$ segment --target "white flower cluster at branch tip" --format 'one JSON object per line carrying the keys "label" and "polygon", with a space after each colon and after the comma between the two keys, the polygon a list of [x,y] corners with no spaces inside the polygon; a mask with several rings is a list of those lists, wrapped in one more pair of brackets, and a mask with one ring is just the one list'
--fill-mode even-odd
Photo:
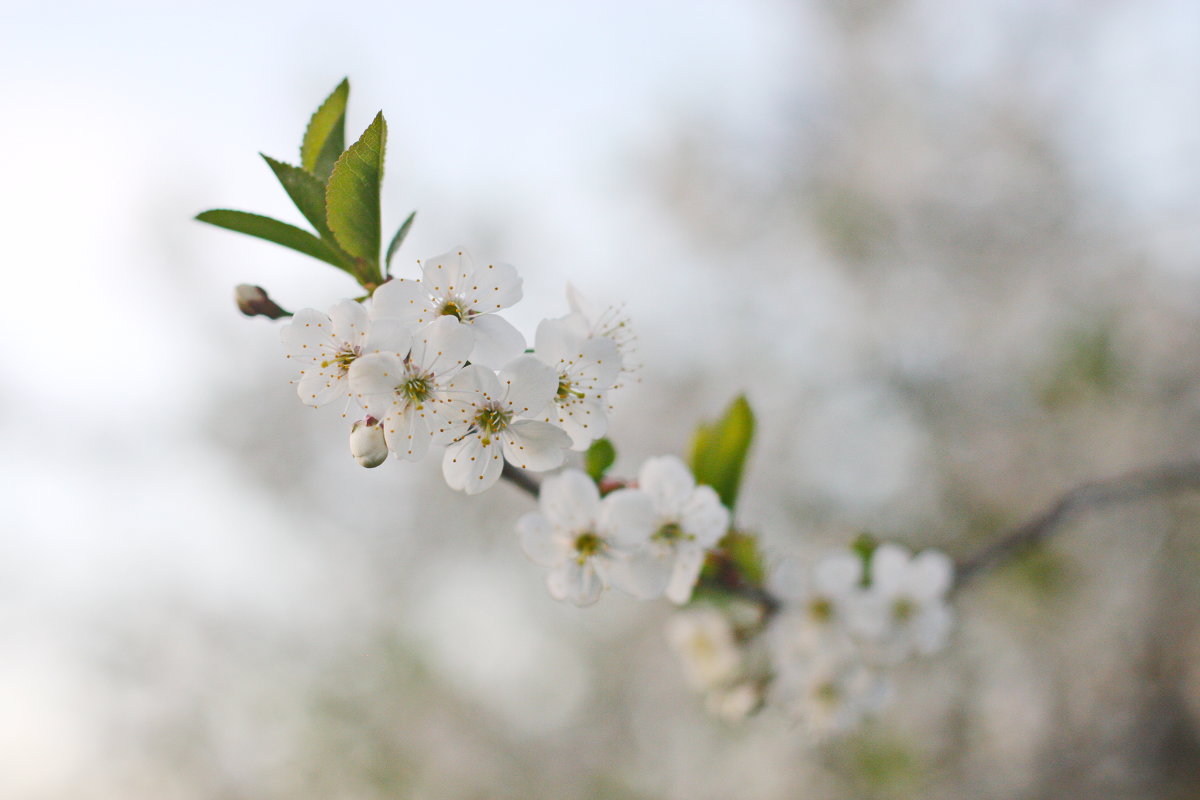
{"label": "white flower cluster at branch tip", "polygon": [[280,333],[288,358],[300,365],[296,388],[302,402],[313,407],[345,400],[347,413],[356,404],[367,416],[354,424],[350,437],[351,454],[363,467],[377,467],[390,455],[413,462],[424,457],[432,446],[444,446],[443,475],[451,487],[474,495],[494,485],[506,461],[525,470],[545,471],[562,465],[566,449],[583,450],[607,431],[608,395],[627,366],[632,336],[627,321],[611,309],[594,309],[571,287],[567,295],[572,312],[561,318],[544,320],[537,329],[534,350],[527,354],[525,336],[499,314],[522,298],[522,282],[513,266],[497,263],[475,266],[465,251],[457,249],[420,263],[420,278],[397,278],[380,285],[367,303],[344,299],[326,313],[311,309],[300,310]]}
{"label": "white flower cluster at branch tip", "polygon": [[678,458],[666,456],[647,460],[640,469],[636,486],[617,489],[602,498],[596,484],[579,470],[567,470],[545,481],[539,495],[539,510],[525,514],[516,524],[524,550],[534,562],[548,569],[547,585],[552,597],[582,606],[596,602],[608,586],[645,600],[664,596],[679,605],[689,601],[708,550],[716,545],[729,527],[729,513],[710,486],[697,486],[691,474]]}
{"label": "white flower cluster at branch tip", "polygon": [[883,543],[867,558],[851,550],[828,554],[810,565],[786,560],[772,572],[768,587],[781,604],[765,624],[733,611],[707,607],[678,613],[668,626],[668,639],[682,660],[691,686],[704,694],[710,711],[726,717],[747,713],[764,701],[798,719],[813,736],[822,737],[852,731],[865,717],[881,708],[891,694],[886,670],[913,656],[934,653],[944,645],[953,620],[946,599],[954,571],[947,555],[930,549],[915,556],[901,546]]}

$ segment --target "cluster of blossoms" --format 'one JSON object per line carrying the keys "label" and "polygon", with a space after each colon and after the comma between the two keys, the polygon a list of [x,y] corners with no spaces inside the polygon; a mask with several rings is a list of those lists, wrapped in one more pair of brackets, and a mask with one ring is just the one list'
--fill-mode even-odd
{"label": "cluster of blossoms", "polygon": [[548,569],[547,586],[552,596],[582,606],[594,603],[609,586],[645,600],[665,596],[677,605],[689,602],[708,550],[715,546],[729,528],[729,513],[710,486],[697,486],[691,473],[680,460],[670,455],[647,460],[641,467],[635,484],[613,490],[602,497],[595,482],[579,470],[567,470],[545,481],[539,494],[539,510],[522,516],[517,526],[525,553],[536,563]]}
{"label": "cluster of blossoms", "polygon": [[841,733],[856,727],[863,717],[881,708],[890,695],[886,670],[913,656],[930,654],[943,647],[953,620],[946,598],[954,573],[948,556],[933,549],[914,555],[901,546],[883,543],[866,558],[856,551],[835,552],[807,565],[786,561],[773,572],[768,586],[781,605],[771,615],[748,615],[743,609],[691,608],[674,616],[667,637],[682,660],[691,685],[704,694],[710,710],[725,717],[741,717],[765,702],[796,717],[815,737]]}
{"label": "cluster of blossoms", "polygon": [[[616,451],[605,439],[610,395],[631,371],[632,330],[619,308],[595,307],[568,285],[568,315],[540,322],[530,349],[524,335],[500,315],[523,297],[518,271],[506,264],[477,265],[460,249],[420,262],[420,277],[391,278],[391,261],[415,218],[410,214],[381,254],[379,206],[387,127],[381,112],[351,147],[344,146],[344,125],[349,83],[343,80],[312,116],[301,143],[299,165],[265,159],[313,231],[234,209],[212,209],[197,216],[201,221],[280,244],[328,263],[353,277],[369,296],[341,301],[326,313],[309,308],[290,315],[257,286],[238,286],[237,305],[246,315],[291,320],[280,333],[287,355],[300,371],[295,383],[301,402],[314,407],[338,403],[355,418],[349,434],[351,454],[362,467],[377,467],[390,457],[415,462],[440,447],[444,479],[452,489],[478,495],[504,476],[538,496],[538,509],[522,516],[516,526],[522,549],[545,573],[551,596],[583,607],[596,602],[609,587],[643,599],[664,598],[683,607],[672,618],[667,639],[682,658],[687,679],[717,716],[740,719],[764,704],[784,707],[819,734],[849,729],[887,697],[886,669],[913,655],[933,652],[943,644],[952,619],[945,600],[951,581],[950,561],[937,551],[913,555],[893,545],[833,554],[810,565],[783,564],[763,586],[761,560],[751,537],[737,530],[731,518],[755,424],[747,398],[738,396],[720,419],[698,426],[688,467],[675,456],[649,458],[629,482],[604,477]],[[568,467],[538,484],[518,470],[549,471],[565,465],[568,451],[586,452],[587,473]],[[692,602],[699,582],[708,591]]]}
{"label": "cluster of blossoms", "polygon": [[[443,446],[442,473],[450,487],[474,495],[494,485],[506,463],[537,472],[562,467],[567,450],[583,451],[606,433],[609,394],[630,369],[631,334],[627,321],[613,308],[596,309],[568,286],[569,315],[540,322],[530,351],[522,334],[499,314],[521,299],[521,281],[513,267],[501,263],[475,267],[465,252],[456,250],[422,262],[419,279],[392,279],[377,287],[368,301],[342,300],[327,313],[307,308],[296,313],[281,335],[288,357],[300,365],[297,390],[302,402],[315,407],[341,401],[365,415],[351,426],[350,449],[359,464],[375,468],[389,457],[418,461],[434,446]],[[687,677],[715,715],[739,719],[765,703],[789,709],[817,734],[849,729],[888,697],[885,669],[912,655],[930,653],[942,646],[952,618],[944,600],[951,581],[950,561],[931,550],[914,557],[898,546],[882,545],[866,560],[854,550],[831,554],[810,565],[783,563],[767,583],[772,603],[733,601],[721,607],[695,605],[674,615],[667,638],[683,660]],[[678,605],[689,603],[707,558],[730,529],[730,512],[712,487],[700,484],[679,458],[664,456],[645,461],[632,482],[597,481],[577,469],[565,469],[541,483],[538,510],[523,515],[516,527],[528,558],[547,569],[546,584],[552,597],[581,606],[592,604],[610,587],[643,599],[666,598]]]}
{"label": "cluster of blossoms", "polygon": [[473,495],[492,487],[505,463],[540,472],[561,466],[566,449],[583,450],[607,430],[608,393],[615,388],[629,358],[631,340],[627,323],[609,309],[592,310],[572,288],[567,292],[572,312],[562,318],[545,320],[537,327],[534,350],[527,352],[525,336],[499,314],[522,298],[522,283],[514,268],[506,264],[475,265],[463,250],[455,250],[421,262],[419,279],[393,279],[376,288],[368,303],[344,299],[326,313],[307,308],[296,313],[281,334],[288,358],[300,364],[297,392],[304,403],[317,407],[344,399],[347,410],[357,404],[366,416],[353,424],[350,437],[351,454],[365,467],[377,467],[390,455],[413,462],[425,457],[431,445],[444,446],[443,474],[450,487]]}

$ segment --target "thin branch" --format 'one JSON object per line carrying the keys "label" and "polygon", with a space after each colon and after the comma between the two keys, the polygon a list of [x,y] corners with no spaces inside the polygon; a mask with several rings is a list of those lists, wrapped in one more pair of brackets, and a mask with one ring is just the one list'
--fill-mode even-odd
{"label": "thin branch", "polygon": [[539,497],[540,482],[534,478],[527,472],[511,464],[506,460],[504,463],[501,478],[505,479],[518,488],[528,493],[535,499]]}
{"label": "thin branch", "polygon": [[1136,501],[1183,491],[1200,489],[1200,460],[1152,468],[1105,480],[1088,483],[1069,491],[1035,517],[1004,533],[972,555],[958,562],[954,589],[959,589],[977,576],[996,566],[1022,551],[1047,539],[1078,513],[1112,505]]}

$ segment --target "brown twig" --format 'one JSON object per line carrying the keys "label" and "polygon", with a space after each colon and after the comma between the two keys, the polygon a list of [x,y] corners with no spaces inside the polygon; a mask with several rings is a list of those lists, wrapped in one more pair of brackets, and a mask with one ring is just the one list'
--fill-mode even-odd
{"label": "brown twig", "polygon": [[1022,551],[1047,539],[1078,513],[1111,505],[1136,501],[1183,491],[1200,489],[1200,460],[1152,468],[1109,479],[1087,483],[1067,492],[1038,515],[1000,535],[994,540],[957,564],[954,590],[959,589],[976,577]]}
{"label": "brown twig", "polygon": [[503,467],[501,478],[505,479],[518,488],[528,493],[536,500],[539,494],[540,482],[534,478],[527,472],[505,461]]}

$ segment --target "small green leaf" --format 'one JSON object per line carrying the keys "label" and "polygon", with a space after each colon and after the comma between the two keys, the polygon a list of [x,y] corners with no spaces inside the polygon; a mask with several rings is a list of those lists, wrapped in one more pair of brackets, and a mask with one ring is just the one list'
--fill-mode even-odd
{"label": "small green leaf", "polygon": [[864,587],[870,586],[871,578],[870,569],[872,557],[879,543],[872,535],[866,532],[861,532],[849,545],[850,550],[858,556],[862,565],[862,574],[859,583]]}
{"label": "small green leaf", "polygon": [[359,277],[364,280],[382,281],[379,273],[380,235],[380,196],[386,140],[386,122],[381,111],[360,138],[343,153],[332,170],[326,192],[326,204],[328,225],[340,247],[360,262]]}
{"label": "small green leaf", "polygon": [[386,256],[386,266],[390,274],[390,264],[394,254],[401,246],[409,231],[415,218],[416,211],[413,211],[405,220],[395,234],[389,245]]}
{"label": "small green leaf", "polygon": [[343,80],[312,116],[305,132],[300,150],[302,167],[323,181],[327,181],[335,163],[345,148],[344,139],[345,115],[349,90],[348,78]]}
{"label": "small green leaf", "polygon": [[[325,196],[326,189],[324,182],[308,172],[298,167],[278,161],[264,154],[260,154],[270,167],[295,205],[320,235],[336,252],[340,251],[326,221]],[[348,264],[351,260],[347,254],[345,260]]]}
{"label": "small green leaf", "polygon": [[746,457],[752,440],[754,429],[753,413],[745,396],[738,396],[718,421],[699,426],[693,438],[690,462],[692,471],[698,483],[712,486],[717,492],[723,504],[733,510],[737,498]]}
{"label": "small green leaf", "polygon": [[595,481],[599,483],[607,471],[614,464],[616,457],[616,451],[610,440],[606,438],[600,438],[591,444],[585,454],[585,468],[588,475]]}
{"label": "small green leaf", "polygon": [[742,581],[754,586],[761,586],[765,578],[765,569],[763,560],[759,551],[756,537],[739,531],[731,531],[719,542],[719,547],[724,550],[737,569]]}
{"label": "small green leaf", "polygon": [[324,242],[315,235],[298,227],[265,216],[239,211],[223,209],[216,209],[203,212],[196,217],[197,220],[233,231],[246,234],[278,244],[319,259],[349,272],[345,264],[341,263],[337,254]]}

